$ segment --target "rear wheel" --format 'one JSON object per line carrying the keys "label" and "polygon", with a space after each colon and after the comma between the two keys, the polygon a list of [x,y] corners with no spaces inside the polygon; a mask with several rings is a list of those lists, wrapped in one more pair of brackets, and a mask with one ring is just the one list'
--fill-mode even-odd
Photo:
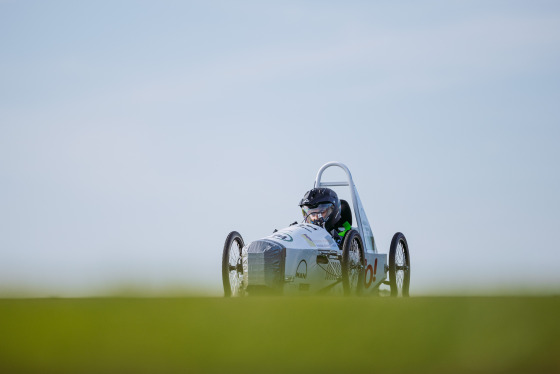
{"label": "rear wheel", "polygon": [[363,243],[359,233],[355,230],[350,230],[346,235],[343,245],[342,264],[342,280],[344,292],[345,295],[360,295],[363,285],[364,253]]}
{"label": "rear wheel", "polygon": [[243,290],[242,283],[243,279],[242,252],[244,245],[243,239],[239,233],[233,230],[227,237],[224,245],[222,261],[222,277],[225,297],[236,296],[241,295]]}
{"label": "rear wheel", "polygon": [[409,297],[410,271],[410,261],[408,245],[405,237],[402,233],[398,232],[393,237],[390,248],[389,257],[389,279],[391,294],[391,296],[396,297],[400,296],[405,297]]}

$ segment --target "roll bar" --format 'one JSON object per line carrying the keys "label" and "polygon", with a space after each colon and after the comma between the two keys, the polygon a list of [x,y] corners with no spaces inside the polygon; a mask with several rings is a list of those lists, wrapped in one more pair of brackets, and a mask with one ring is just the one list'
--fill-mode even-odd
{"label": "roll bar", "polygon": [[[315,188],[326,187],[340,187],[348,186],[350,190],[352,200],[352,204],[358,227],[358,230],[363,240],[366,252],[370,252],[377,253],[376,245],[371,228],[368,221],[351,174],[347,166],[339,162],[329,162],[320,167],[317,174],[314,185]],[[346,173],[347,181],[327,182],[322,182],[321,180],[323,172],[330,167],[339,167]]]}

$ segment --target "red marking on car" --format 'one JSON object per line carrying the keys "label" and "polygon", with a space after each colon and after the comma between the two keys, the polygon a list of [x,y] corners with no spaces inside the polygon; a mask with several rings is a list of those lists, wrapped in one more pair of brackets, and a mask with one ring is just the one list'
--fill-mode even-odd
{"label": "red marking on car", "polygon": [[[371,284],[375,278],[374,275],[373,277],[374,272],[372,267],[371,264],[367,266],[364,278],[364,282],[365,286],[366,289],[370,287]],[[368,281],[368,272],[370,272],[371,273]]]}

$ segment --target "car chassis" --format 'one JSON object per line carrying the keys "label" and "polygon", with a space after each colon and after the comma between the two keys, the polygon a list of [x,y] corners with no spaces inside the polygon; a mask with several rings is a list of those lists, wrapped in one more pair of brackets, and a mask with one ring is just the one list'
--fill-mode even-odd
{"label": "car chassis", "polygon": [[[295,223],[281,230],[276,230],[273,234],[245,245],[242,236],[235,230],[227,236],[224,246],[222,261],[222,278],[225,297],[261,294],[315,294],[380,295],[380,285],[388,285],[391,291],[384,291],[392,296],[409,296],[410,272],[410,259],[408,246],[405,236],[398,231],[393,237],[388,255],[378,253],[374,236],[349,169],[344,164],[337,162],[329,162],[321,167],[316,176],[314,187],[350,187],[351,206],[342,200],[343,215],[352,223],[352,210],[357,223],[345,233],[341,248],[323,227],[307,223]],[[341,168],[346,173],[346,181],[323,182],[321,178],[325,170],[331,167]]]}

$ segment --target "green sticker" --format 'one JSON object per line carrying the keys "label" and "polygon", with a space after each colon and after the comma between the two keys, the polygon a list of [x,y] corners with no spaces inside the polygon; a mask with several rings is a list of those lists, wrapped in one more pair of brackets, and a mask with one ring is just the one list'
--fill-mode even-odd
{"label": "green sticker", "polygon": [[343,226],[345,230],[337,234],[340,235],[338,236],[344,237],[344,236],[348,230],[349,231],[352,228],[348,221],[346,221],[343,225]]}

